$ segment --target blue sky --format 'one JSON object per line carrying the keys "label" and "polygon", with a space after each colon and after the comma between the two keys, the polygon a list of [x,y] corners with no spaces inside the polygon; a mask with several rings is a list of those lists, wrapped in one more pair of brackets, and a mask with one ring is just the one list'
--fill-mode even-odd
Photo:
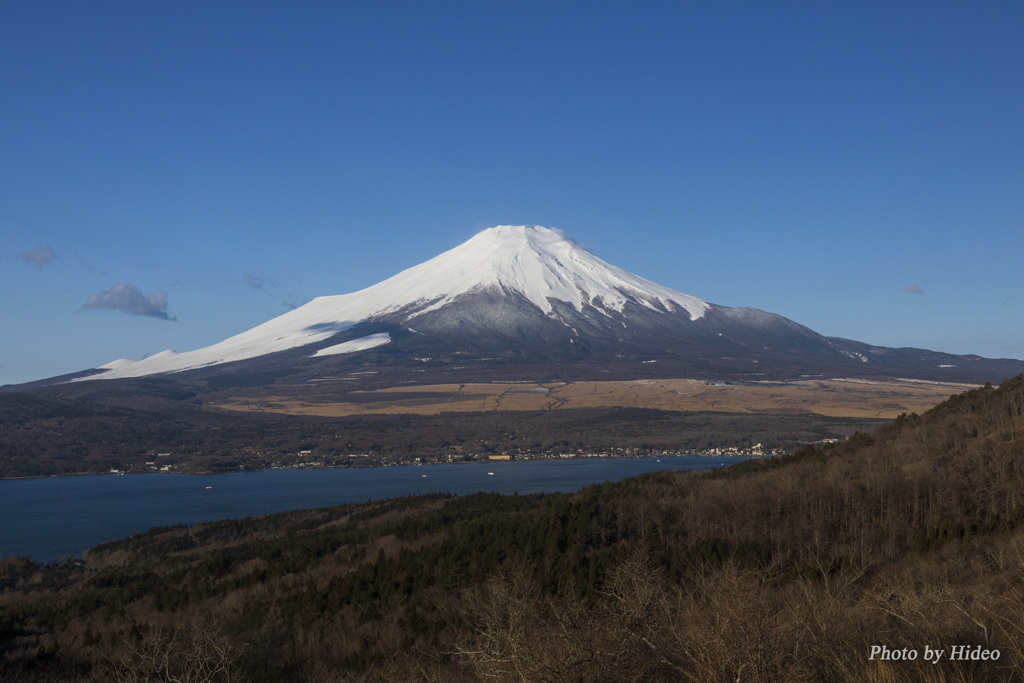
{"label": "blue sky", "polygon": [[219,341],[318,296],[358,290],[463,242],[480,229],[499,224],[534,224],[560,228],[612,264],[710,302],[775,311],[824,334],[880,344],[1024,359],[1024,4],[1017,2],[448,2],[8,2],[0,8],[0,385],[86,369],[122,357],[138,358],[170,348],[183,352]]}

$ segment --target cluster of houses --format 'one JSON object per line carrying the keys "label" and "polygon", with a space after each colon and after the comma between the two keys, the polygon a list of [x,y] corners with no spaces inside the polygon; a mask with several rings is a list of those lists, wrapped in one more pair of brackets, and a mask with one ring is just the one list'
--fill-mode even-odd
{"label": "cluster of houses", "polygon": [[[239,465],[239,469],[291,469],[302,468],[386,466],[468,462],[594,458],[616,458],[695,456],[754,458],[777,457],[789,451],[779,448],[768,448],[758,443],[747,447],[736,446],[712,447],[701,449],[665,449],[618,447],[601,450],[578,449],[574,451],[541,450],[535,451],[516,449],[487,453],[465,452],[462,445],[453,445],[437,451],[405,459],[372,452],[347,453],[325,452],[321,449],[305,449],[296,451],[290,456],[281,457],[268,465],[252,464]],[[113,474],[122,474],[131,471],[171,472],[189,469],[166,460],[173,453],[149,451],[145,455],[154,459],[145,461],[145,468],[134,466],[109,471]],[[817,443],[832,443],[839,439],[825,439]],[[264,451],[262,455],[270,455]]]}

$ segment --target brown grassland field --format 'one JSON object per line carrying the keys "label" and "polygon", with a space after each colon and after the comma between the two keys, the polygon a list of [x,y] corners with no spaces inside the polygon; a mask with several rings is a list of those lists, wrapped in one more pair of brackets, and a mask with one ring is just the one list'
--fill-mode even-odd
{"label": "brown grassland field", "polygon": [[627,381],[585,381],[549,383],[488,383],[442,384],[347,392],[341,400],[337,396],[313,399],[288,397],[234,398],[210,405],[231,411],[263,412],[330,417],[376,414],[402,414],[435,415],[447,412],[529,411],[605,407],[628,407],[674,411],[702,411],[740,413],[791,414],[811,413],[833,417],[894,418],[903,413],[922,412],[953,394],[969,389],[970,385],[909,380],[880,380],[838,379],[728,384],[689,379],[648,379]]}

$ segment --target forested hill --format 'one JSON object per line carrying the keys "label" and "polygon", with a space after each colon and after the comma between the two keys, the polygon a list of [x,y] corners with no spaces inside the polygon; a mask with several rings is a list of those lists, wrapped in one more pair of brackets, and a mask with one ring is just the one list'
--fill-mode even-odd
{"label": "forested hill", "polygon": [[[0,680],[423,680],[962,681],[1021,680],[1024,665],[1024,376],[955,396],[923,415],[903,415],[893,424],[826,448],[808,448],[778,460],[752,461],[710,474],[658,473],[567,494],[536,496],[427,496],[158,530],[98,547],[79,564],[41,568],[26,560],[5,560],[0,571]],[[869,660],[873,645],[918,654],[914,661]],[[953,646],[965,646],[979,658],[949,661]],[[945,652],[939,664],[925,660],[925,647]]]}

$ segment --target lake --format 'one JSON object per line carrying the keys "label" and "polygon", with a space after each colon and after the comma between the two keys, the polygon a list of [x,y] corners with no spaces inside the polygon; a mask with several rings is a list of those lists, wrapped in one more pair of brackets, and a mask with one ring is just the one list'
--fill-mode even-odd
{"label": "lake", "polygon": [[515,493],[562,492],[575,491],[594,483],[614,481],[652,471],[669,469],[704,470],[738,462],[743,459],[696,455],[654,458],[601,458],[338,469],[278,470],[210,475],[155,474],[72,476],[0,481],[0,556],[27,556],[41,562],[80,556],[82,551],[101,543],[133,535],[156,526],[187,524],[434,492],[448,492],[459,495],[480,492]]}

